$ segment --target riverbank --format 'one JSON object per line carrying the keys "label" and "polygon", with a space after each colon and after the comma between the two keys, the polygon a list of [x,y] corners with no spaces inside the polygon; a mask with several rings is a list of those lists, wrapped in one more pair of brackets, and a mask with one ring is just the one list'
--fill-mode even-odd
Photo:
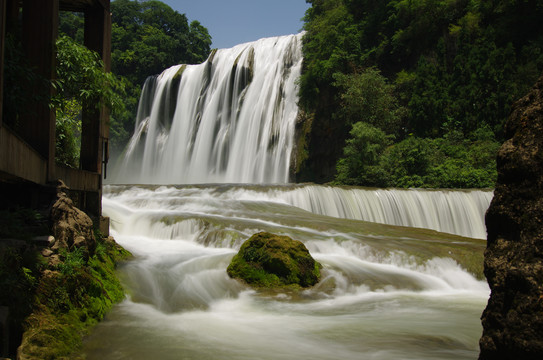
{"label": "riverbank", "polygon": [[[49,219],[45,219],[36,212],[23,210],[29,214],[22,223],[15,220],[22,210],[3,214],[13,219],[4,217],[3,222],[20,226],[19,233],[13,231],[14,225],[9,233],[1,234],[0,259],[0,306],[6,314],[0,342],[0,355],[11,358],[34,359],[78,358],[74,354],[81,346],[83,337],[93,325],[100,321],[112,306],[124,298],[124,291],[115,274],[116,265],[130,257],[130,253],[117,244],[112,237],[101,235],[87,215],[78,209],[60,188],[57,200],[51,210]],[[38,233],[26,231],[33,227],[39,229]],[[43,231],[53,235],[43,236]]]}

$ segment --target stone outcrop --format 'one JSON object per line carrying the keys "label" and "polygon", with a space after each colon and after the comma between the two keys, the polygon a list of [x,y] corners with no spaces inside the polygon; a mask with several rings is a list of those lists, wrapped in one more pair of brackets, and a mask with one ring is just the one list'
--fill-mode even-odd
{"label": "stone outcrop", "polygon": [[93,231],[93,223],[89,216],[75,206],[73,202],[66,194],[67,187],[60,179],[57,188],[57,199],[52,207],[50,217],[54,239],[51,249],[56,252],[60,249],[66,249],[71,251],[75,248],[84,248],[89,254],[93,254],[96,246],[96,242]]}
{"label": "stone outcrop", "polygon": [[315,261],[303,243],[286,236],[281,236],[265,232],[256,233],[242,245],[238,254],[234,256],[226,271],[230,277],[240,279],[253,287],[262,288],[299,287],[303,288],[313,286],[319,281],[321,265]]}
{"label": "stone outcrop", "polygon": [[483,334],[480,340],[480,360],[495,359],[541,359],[543,355],[543,76],[538,81],[529,94],[515,103],[505,129],[507,141],[501,147],[498,154],[498,178],[494,198],[486,215],[488,239],[485,257],[484,269],[491,291],[491,295],[486,308],[482,316]]}

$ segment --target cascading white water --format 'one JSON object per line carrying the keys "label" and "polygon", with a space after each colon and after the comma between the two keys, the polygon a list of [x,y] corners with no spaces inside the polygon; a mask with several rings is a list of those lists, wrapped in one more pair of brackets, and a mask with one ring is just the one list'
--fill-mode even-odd
{"label": "cascading white water", "polygon": [[[477,358],[479,338],[482,330],[479,318],[488,298],[489,289],[482,277],[482,256],[486,242],[426,230],[398,227],[319,215],[288,204],[278,194],[294,193],[305,188],[253,186],[202,185],[198,186],[109,186],[104,189],[104,214],[111,218],[112,232],[117,241],[135,255],[135,259],[120,268],[121,277],[130,295],[97,326],[86,340],[83,351],[85,359],[170,359],[229,360],[252,359],[275,360],[315,359],[384,360],[395,359],[418,360],[468,360]],[[243,242],[255,232],[268,231],[301,240],[323,267],[323,277],[315,287],[302,291],[256,291],[227,276],[226,267]]]}
{"label": "cascading white water", "polygon": [[388,189],[348,188],[314,185],[252,186],[220,185],[220,191],[214,191],[215,187],[192,187],[189,193],[213,193],[213,196],[225,200],[237,200],[271,202],[291,205],[315,214],[347,219],[360,220],[390,225],[424,228],[467,237],[482,239],[486,238],[486,230],[484,217],[494,194],[491,190],[436,190],[414,189]]}
{"label": "cascading white water", "polygon": [[392,225],[426,228],[463,236],[482,239],[486,238],[486,228],[484,220],[485,213],[489,206],[493,196],[493,191],[473,190],[468,191],[407,189],[368,189],[354,188],[348,189],[336,187],[310,186],[304,186],[288,192],[281,192],[276,195],[288,203],[314,213],[336,217],[360,220]]}
{"label": "cascading white water", "polygon": [[141,96],[135,132],[120,164],[113,172],[113,183],[127,183],[179,184],[187,183],[288,183],[290,160],[293,144],[294,129],[297,112],[297,89],[296,80],[300,74],[302,61],[301,46],[301,34],[294,35],[263,39],[214,52],[207,61],[199,65],[180,65],[169,68],[157,77],[148,79]]}
{"label": "cascading white water", "polygon": [[[168,186],[144,185],[135,187],[111,185],[104,188],[103,213],[111,218],[111,230],[117,241],[135,255],[135,259],[121,267],[120,274],[129,294],[85,340],[84,357],[88,359],[270,359],[412,359],[475,359],[482,327],[478,319],[490,292],[482,277],[482,255],[485,245],[484,214],[492,196],[492,191],[478,191],[369,189],[287,184],[296,113],[296,80],[301,68],[301,35],[264,39],[214,53],[203,65],[173,67],[147,80],[142,93],[135,133],[113,180],[118,183],[167,184],[207,183],[203,185]],[[323,278],[315,287],[302,291],[255,291],[227,276],[226,266],[244,241],[258,231],[268,231],[301,240],[323,267]],[[282,185],[237,185],[208,183],[273,183]],[[390,226],[386,224],[434,229],[438,231]]]}

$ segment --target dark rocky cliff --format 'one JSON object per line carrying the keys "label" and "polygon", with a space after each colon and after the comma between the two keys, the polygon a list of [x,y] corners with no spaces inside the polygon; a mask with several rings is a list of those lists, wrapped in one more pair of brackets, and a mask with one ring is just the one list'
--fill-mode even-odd
{"label": "dark rocky cliff", "polygon": [[495,359],[543,359],[543,77],[541,77],[528,95],[516,102],[506,125],[506,141],[498,152],[498,180],[496,185],[494,198],[486,215],[488,239],[485,255],[484,271],[491,289],[491,295],[487,306],[482,316],[483,334],[480,343],[480,360]]}

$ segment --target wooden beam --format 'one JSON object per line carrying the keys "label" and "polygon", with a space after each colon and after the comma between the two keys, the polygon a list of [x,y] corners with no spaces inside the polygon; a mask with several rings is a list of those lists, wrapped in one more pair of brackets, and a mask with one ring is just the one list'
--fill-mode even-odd
{"label": "wooden beam", "polygon": [[76,169],[72,169],[67,167],[57,165],[57,170],[56,170],[58,178],[63,180],[66,185],[72,190],[76,191],[99,192],[100,190],[100,175],[96,173]]}
{"label": "wooden beam", "polygon": [[45,159],[40,156],[35,150],[14,134],[5,127],[0,127],[0,173],[4,173],[12,176],[39,184],[45,184],[46,180],[47,166]]}
{"label": "wooden beam", "polygon": [[[83,104],[82,125],[80,163],[83,170],[101,173],[102,153],[101,124],[103,122],[101,109],[97,108],[96,104]],[[85,11],[85,19],[84,40],[85,46],[91,50],[96,51],[103,59],[104,49],[104,38],[106,34],[105,28],[106,24],[106,13],[103,9],[97,8],[93,8]]]}
{"label": "wooden beam", "polygon": [[[103,107],[101,115],[101,121],[102,125],[101,130],[101,135],[103,146],[102,145],[103,152],[102,156],[103,162],[103,174],[105,179],[107,175],[107,167],[109,159],[109,141],[110,119],[110,113],[108,108]],[[111,14],[109,10],[105,10],[106,20],[104,38],[104,47],[102,57],[104,64],[104,69],[107,73],[111,71],[111,43],[112,23]]]}
{"label": "wooden beam", "polygon": [[33,89],[29,89],[29,94],[35,95],[35,100],[31,104],[31,108],[28,114],[21,119],[21,133],[24,139],[46,159],[48,166],[48,181],[55,181],[55,111],[48,106],[54,90],[49,81],[56,79],[56,57],[55,44],[58,33],[59,9],[59,0],[23,0],[23,44],[26,56],[30,63],[35,69],[37,75],[41,77],[43,81],[37,81]]}
{"label": "wooden beam", "polygon": [[3,102],[3,89],[4,79],[3,75],[4,71],[4,55],[5,33],[6,7],[6,0],[0,0],[0,127],[2,127]]}
{"label": "wooden beam", "polygon": [[[104,156],[107,156],[107,139],[109,132],[109,112],[105,107],[97,108],[95,104],[83,104],[81,146],[81,152],[80,157],[81,169],[102,174],[102,164]],[[111,65],[111,17],[109,9],[109,1],[107,1],[107,7],[97,6],[90,8],[85,11],[85,18],[84,41],[86,47],[98,53],[104,62],[104,71],[110,71]],[[94,200],[86,202],[86,210],[98,216],[101,216],[101,175],[100,178],[99,192],[95,193],[87,199],[92,199]]]}
{"label": "wooden beam", "polygon": [[84,12],[88,10],[89,8],[93,8],[100,7],[108,11],[109,11],[110,7],[110,0],[60,0],[60,10],[65,11]]}

